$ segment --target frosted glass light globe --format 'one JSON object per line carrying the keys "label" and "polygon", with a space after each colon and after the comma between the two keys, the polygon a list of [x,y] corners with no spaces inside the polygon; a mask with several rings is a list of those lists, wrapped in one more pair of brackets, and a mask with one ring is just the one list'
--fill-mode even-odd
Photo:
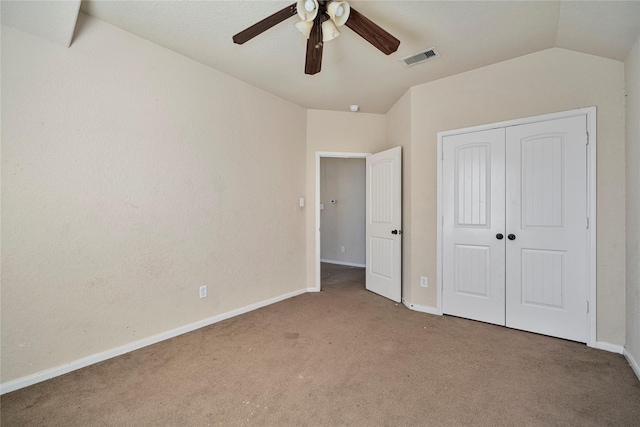
{"label": "frosted glass light globe", "polygon": [[315,9],[315,5],[313,1],[314,0],[307,0],[305,4],[305,7],[306,11],[311,12]]}

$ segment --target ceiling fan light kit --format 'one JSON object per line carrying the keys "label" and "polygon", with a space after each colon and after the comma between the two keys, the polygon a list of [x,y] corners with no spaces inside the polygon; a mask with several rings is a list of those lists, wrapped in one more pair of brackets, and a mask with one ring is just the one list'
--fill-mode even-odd
{"label": "ceiling fan light kit", "polygon": [[242,44],[297,13],[301,20],[293,25],[308,39],[307,44],[305,66],[305,73],[312,75],[321,71],[323,43],[337,38],[341,34],[337,27],[345,25],[362,37],[375,47],[387,55],[395,52],[398,48],[400,41],[351,7],[346,1],[320,0],[301,0],[283,9],[264,19],[233,36],[234,43]]}
{"label": "ceiling fan light kit", "polygon": [[327,20],[322,23],[322,27],[323,41],[324,42],[330,41],[336,38],[340,35],[340,32],[332,20]]}
{"label": "ceiling fan light kit", "polygon": [[330,18],[334,21],[336,26],[340,26],[344,25],[347,21],[349,17],[350,13],[350,5],[346,2],[341,2],[333,1],[327,5],[327,12]]}
{"label": "ceiling fan light kit", "polygon": [[306,39],[309,39],[313,25],[313,21],[299,21],[294,24],[295,27],[303,34]]}
{"label": "ceiling fan light kit", "polygon": [[298,15],[303,21],[308,21],[313,22],[317,15],[318,14],[319,6],[318,0],[301,0],[297,2],[296,7]]}

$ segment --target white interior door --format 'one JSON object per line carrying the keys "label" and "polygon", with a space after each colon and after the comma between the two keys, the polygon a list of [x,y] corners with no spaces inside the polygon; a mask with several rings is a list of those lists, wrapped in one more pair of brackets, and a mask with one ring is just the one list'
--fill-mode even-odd
{"label": "white interior door", "polygon": [[366,157],[366,289],[397,302],[401,302],[401,288],[402,206],[402,170],[401,147],[397,147]]}
{"label": "white interior door", "polygon": [[587,310],[587,192],[586,177],[587,153],[586,115],[511,127],[506,129],[506,236],[506,284],[506,326],[582,342],[586,342]]}
{"label": "white interior door", "polygon": [[503,128],[451,136],[443,138],[443,186],[442,190],[443,216],[443,312],[449,314],[500,325],[505,325],[505,276],[504,197],[505,179],[504,164],[505,132]]}

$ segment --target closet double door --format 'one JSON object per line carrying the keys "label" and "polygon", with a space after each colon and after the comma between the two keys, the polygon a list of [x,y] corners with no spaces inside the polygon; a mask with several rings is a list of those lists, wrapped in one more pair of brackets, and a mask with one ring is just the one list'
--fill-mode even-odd
{"label": "closet double door", "polygon": [[443,313],[586,343],[587,333],[587,241],[588,234],[587,195],[587,148],[586,115],[443,137],[442,201],[443,223],[442,258],[443,266]]}

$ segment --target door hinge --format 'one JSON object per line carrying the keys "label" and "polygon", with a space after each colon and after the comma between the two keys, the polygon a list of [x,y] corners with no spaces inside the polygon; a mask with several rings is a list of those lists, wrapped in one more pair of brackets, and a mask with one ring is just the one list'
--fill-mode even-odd
{"label": "door hinge", "polygon": [[589,301],[586,301],[586,310],[587,308],[586,312],[589,313],[590,311],[590,306]]}
{"label": "door hinge", "polygon": [[590,219],[588,216],[586,219],[586,228],[589,229],[590,227]]}
{"label": "door hinge", "polygon": [[441,159],[443,162],[444,158],[444,150],[442,150],[441,153]]}
{"label": "door hinge", "polygon": [[589,133],[587,131],[586,136],[586,145],[589,145],[590,139]]}

